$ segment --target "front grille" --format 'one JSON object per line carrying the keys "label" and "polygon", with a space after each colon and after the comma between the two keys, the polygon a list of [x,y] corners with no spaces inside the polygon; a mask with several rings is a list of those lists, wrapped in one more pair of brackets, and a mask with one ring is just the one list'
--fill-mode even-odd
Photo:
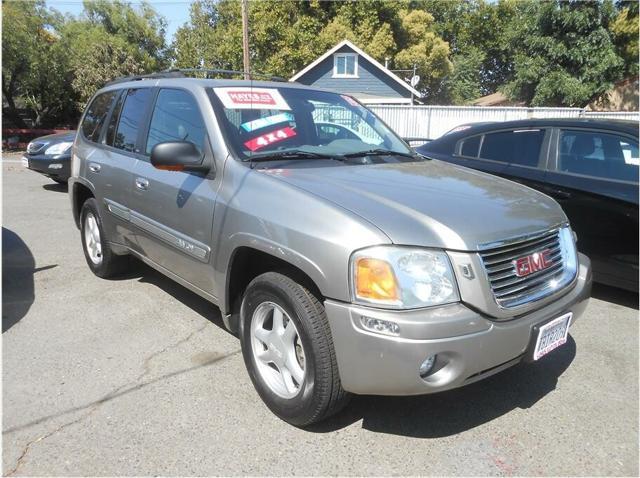
{"label": "front grille", "polygon": [[31,154],[35,154],[41,151],[48,143],[44,142],[32,142],[28,144],[27,149],[27,153]]}
{"label": "front grille", "polygon": [[[495,300],[502,307],[516,307],[544,297],[550,294],[567,283],[567,270],[566,251],[560,236],[561,230],[556,229],[520,240],[511,241],[507,244],[482,251],[480,253]],[[545,251],[549,251],[546,255],[549,265],[545,268],[520,277],[516,273],[516,260]]]}

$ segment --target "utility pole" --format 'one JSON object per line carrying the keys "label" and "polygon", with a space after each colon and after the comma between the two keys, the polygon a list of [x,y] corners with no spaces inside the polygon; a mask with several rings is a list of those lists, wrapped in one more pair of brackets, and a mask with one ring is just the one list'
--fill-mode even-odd
{"label": "utility pole", "polygon": [[250,79],[250,67],[249,46],[248,23],[248,0],[241,0],[242,26],[243,55],[243,59],[244,79],[246,80]]}
{"label": "utility pole", "polygon": [[[415,84],[414,86],[413,81],[416,76],[416,65],[414,62],[413,69],[413,74],[411,80],[411,85],[415,90]],[[414,105],[414,95],[412,91],[411,100],[411,105]]]}

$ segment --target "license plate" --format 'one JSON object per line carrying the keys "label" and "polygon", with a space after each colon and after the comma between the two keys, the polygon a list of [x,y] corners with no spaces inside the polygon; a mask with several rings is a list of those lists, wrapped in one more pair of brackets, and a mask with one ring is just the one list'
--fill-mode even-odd
{"label": "license plate", "polygon": [[570,312],[549,322],[539,328],[533,355],[534,362],[550,352],[566,343],[568,334],[569,326],[572,317],[572,313]]}
{"label": "license plate", "polygon": [[24,157],[22,157],[22,165],[27,168],[29,167],[29,162],[28,158]]}

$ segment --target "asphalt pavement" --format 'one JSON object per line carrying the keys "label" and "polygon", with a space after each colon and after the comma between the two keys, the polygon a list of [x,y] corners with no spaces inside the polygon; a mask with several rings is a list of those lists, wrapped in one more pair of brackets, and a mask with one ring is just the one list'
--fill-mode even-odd
{"label": "asphalt pavement", "polygon": [[140,263],[118,280],[102,280],[92,275],[85,262],[65,188],[21,166],[19,156],[5,155],[2,173],[3,336],[2,345],[3,402],[3,475],[586,475],[638,475],[638,296],[598,286],[584,316],[572,327],[568,343],[534,365],[520,365],[484,381],[454,391],[413,398],[355,397],[343,413],[310,429],[298,429],[276,418],[261,402],[245,370],[238,340],[224,330],[216,307]]}

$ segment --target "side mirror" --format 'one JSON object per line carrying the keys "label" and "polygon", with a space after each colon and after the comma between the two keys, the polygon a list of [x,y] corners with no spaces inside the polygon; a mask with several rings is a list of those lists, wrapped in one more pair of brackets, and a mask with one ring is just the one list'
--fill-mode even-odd
{"label": "side mirror", "polygon": [[204,156],[193,143],[186,141],[178,142],[165,142],[156,144],[151,151],[151,164],[157,169],[173,171],[190,171],[207,172],[210,168],[204,164]]}

